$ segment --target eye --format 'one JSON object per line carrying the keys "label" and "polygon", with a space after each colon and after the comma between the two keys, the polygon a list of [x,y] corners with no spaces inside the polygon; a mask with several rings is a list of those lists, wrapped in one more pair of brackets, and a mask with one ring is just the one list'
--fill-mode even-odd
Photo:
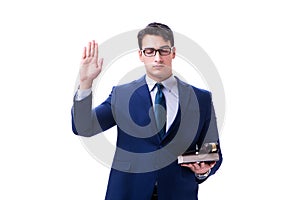
{"label": "eye", "polygon": [[160,55],[165,56],[170,54],[171,52],[171,48],[161,48],[163,49],[159,49],[159,51]]}
{"label": "eye", "polygon": [[168,54],[170,51],[170,49],[160,49],[160,52],[164,54]]}
{"label": "eye", "polygon": [[145,48],[144,51],[144,53],[148,54],[152,54],[155,50],[154,48]]}

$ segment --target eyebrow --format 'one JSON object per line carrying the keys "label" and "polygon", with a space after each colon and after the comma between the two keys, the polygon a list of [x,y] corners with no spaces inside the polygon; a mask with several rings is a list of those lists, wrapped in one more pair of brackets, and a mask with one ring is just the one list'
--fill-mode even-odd
{"label": "eyebrow", "polygon": [[[166,48],[172,48],[168,45],[163,45],[165,46],[160,46],[159,49]],[[156,49],[153,47],[145,47],[144,49],[150,48],[151,49]]]}
{"label": "eyebrow", "polygon": [[161,48],[167,48],[165,47],[170,48],[170,46],[169,45],[165,45],[160,47]]}

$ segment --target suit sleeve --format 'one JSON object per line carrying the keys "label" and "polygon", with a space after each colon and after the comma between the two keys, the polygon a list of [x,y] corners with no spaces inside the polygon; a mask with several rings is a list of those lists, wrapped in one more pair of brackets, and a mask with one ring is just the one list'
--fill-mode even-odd
{"label": "suit sleeve", "polygon": [[212,140],[213,141],[217,141],[217,142],[219,146],[219,162],[218,160],[216,164],[211,170],[210,176],[211,175],[212,175],[216,173],[216,172],[219,168],[223,160],[222,154],[221,152],[221,148],[219,136],[217,125],[217,119],[216,117],[214,107],[212,102],[211,104],[211,115],[209,124],[207,132],[208,137],[209,136],[211,136]]}
{"label": "suit sleeve", "polygon": [[220,167],[223,160],[222,156],[220,143],[218,130],[217,125],[217,119],[215,113],[214,106],[212,101],[211,94],[210,95],[209,102],[207,112],[207,116],[205,120],[202,134],[200,134],[204,136],[204,138],[202,138],[198,141],[198,145],[199,147],[205,142],[215,142],[217,141],[219,145],[219,161],[217,161],[215,165],[211,170],[210,174],[209,175],[206,179],[202,180],[196,180],[200,183],[201,183],[207,179],[210,176],[216,173],[216,172],[219,168]]}
{"label": "suit sleeve", "polygon": [[111,98],[113,94],[114,88],[112,92],[109,96],[103,103],[96,107],[97,108],[92,109],[92,93],[85,98],[79,101],[74,100],[71,115],[72,113],[72,129],[74,134],[86,137],[90,137],[97,134],[110,128],[116,124],[112,113],[111,104]]}

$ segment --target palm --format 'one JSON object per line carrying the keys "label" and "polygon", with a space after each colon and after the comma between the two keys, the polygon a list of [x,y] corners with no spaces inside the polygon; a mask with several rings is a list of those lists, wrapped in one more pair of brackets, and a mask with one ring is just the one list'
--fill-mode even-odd
{"label": "palm", "polygon": [[93,80],[98,76],[101,71],[102,66],[99,66],[98,61],[97,55],[96,57],[92,57],[84,58],[81,63],[80,76],[81,81],[90,80],[92,81]]}
{"label": "palm", "polygon": [[84,48],[80,69],[80,82],[81,82],[80,86],[84,89],[91,87],[93,81],[100,73],[102,69],[103,58],[99,59],[98,58],[98,44],[93,41],[91,42],[89,42],[88,46]]}

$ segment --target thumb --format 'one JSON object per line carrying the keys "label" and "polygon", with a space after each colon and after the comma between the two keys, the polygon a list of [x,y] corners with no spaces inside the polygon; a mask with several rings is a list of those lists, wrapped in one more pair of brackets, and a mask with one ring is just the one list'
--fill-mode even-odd
{"label": "thumb", "polygon": [[99,58],[98,61],[98,67],[101,68],[102,68],[104,58],[103,60],[103,58]]}

